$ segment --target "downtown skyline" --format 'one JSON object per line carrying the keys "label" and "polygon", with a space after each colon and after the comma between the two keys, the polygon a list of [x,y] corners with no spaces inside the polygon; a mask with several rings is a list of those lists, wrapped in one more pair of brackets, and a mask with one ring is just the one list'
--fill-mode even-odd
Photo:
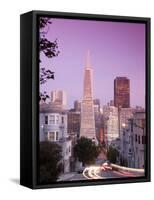
{"label": "downtown skyline", "polygon": [[61,51],[57,58],[47,59],[42,56],[41,59],[43,65],[55,72],[55,80],[50,80],[45,84],[41,86],[41,90],[46,90],[50,96],[52,90],[64,90],[67,94],[68,108],[72,107],[75,100],[83,101],[83,77],[86,60],[86,55],[88,48],[90,52],[91,61],[94,72],[93,78],[94,92],[94,99],[98,97],[101,101],[101,105],[104,105],[111,100],[113,100],[114,92],[114,79],[118,76],[126,76],[130,81],[130,104],[132,107],[137,105],[140,106],[145,107],[145,55],[145,28],[143,24],[111,22],[88,21],[82,20],[51,19],[52,23],[46,37],[52,41],[58,38],[58,49]]}

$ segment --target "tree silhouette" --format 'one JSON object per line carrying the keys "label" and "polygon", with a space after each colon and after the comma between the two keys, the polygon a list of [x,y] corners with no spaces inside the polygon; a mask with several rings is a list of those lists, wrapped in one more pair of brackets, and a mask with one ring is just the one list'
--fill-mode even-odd
{"label": "tree silhouette", "polygon": [[[50,41],[46,38],[46,34],[48,33],[50,26],[51,22],[52,23],[50,18],[48,17],[40,17],[39,20],[39,46],[40,58],[42,52],[46,57],[51,59],[52,58],[58,56],[58,55],[60,52],[58,51],[58,47],[57,38],[56,40],[52,42]],[[44,67],[40,67],[40,84],[44,84],[50,79],[54,79],[54,72],[49,69],[46,68],[46,66],[42,66]],[[44,92],[40,92],[40,100],[46,101],[47,97],[48,99],[49,97],[46,92],[45,90]],[[41,64],[41,59],[39,59],[39,60]]]}
{"label": "tree silhouette", "polygon": [[107,152],[107,157],[110,162],[115,163],[117,162],[117,159],[119,155],[119,153],[117,149],[111,146],[109,146],[109,148]]}
{"label": "tree silhouette", "polygon": [[58,144],[46,141],[42,142],[40,142],[40,154],[39,152],[40,158],[40,174],[39,179],[41,184],[48,184],[52,182],[55,182],[58,178],[58,177],[62,170],[62,165],[60,161],[61,161],[61,148]]}
{"label": "tree silhouette", "polygon": [[74,148],[74,152],[75,156],[76,157],[80,160],[79,161],[83,163],[83,167],[85,164],[89,164],[94,162],[97,157],[99,153],[99,149],[92,140],[84,137],[81,137],[77,142],[77,143]]}

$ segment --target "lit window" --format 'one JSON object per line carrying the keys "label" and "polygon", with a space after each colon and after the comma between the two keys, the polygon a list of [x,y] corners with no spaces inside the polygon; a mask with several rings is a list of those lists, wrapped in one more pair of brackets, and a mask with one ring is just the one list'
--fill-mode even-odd
{"label": "lit window", "polygon": [[49,118],[49,124],[55,124],[55,116],[54,115],[50,115]]}
{"label": "lit window", "polygon": [[55,133],[53,132],[49,132],[48,135],[48,140],[50,141],[54,141],[54,139]]}

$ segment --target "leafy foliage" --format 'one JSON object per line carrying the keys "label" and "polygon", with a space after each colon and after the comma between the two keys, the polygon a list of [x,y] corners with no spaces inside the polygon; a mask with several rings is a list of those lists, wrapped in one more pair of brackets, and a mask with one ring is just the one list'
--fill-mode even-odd
{"label": "leafy foliage", "polygon": [[[57,38],[56,40],[52,42],[50,41],[46,38],[46,34],[47,34],[49,30],[49,25],[53,22],[51,22],[50,18],[46,17],[40,17],[39,26],[40,37],[39,38],[39,46],[40,56],[42,52],[46,57],[51,59],[52,58],[58,56],[58,55],[60,52],[58,51],[58,47]],[[40,70],[40,84],[44,84],[50,79],[54,79],[54,72],[51,71],[51,70],[44,68],[46,67],[41,67]],[[49,96],[45,93],[47,92],[40,92],[40,100],[46,101],[46,100]],[[40,61],[41,63],[41,58]]]}
{"label": "leafy foliage", "polygon": [[42,38],[40,38],[39,45],[39,50],[43,52],[44,53],[46,57],[51,58],[57,56],[58,56],[59,52],[60,51],[57,51],[58,46],[57,41],[56,39],[54,42],[50,42],[49,40],[44,37]]}
{"label": "leafy foliage", "polygon": [[43,100],[45,102],[47,98],[48,100],[49,96],[45,90],[43,93],[40,93],[40,99],[38,100]]}
{"label": "leafy foliage", "polygon": [[55,143],[47,142],[49,141],[43,141],[45,142],[40,142],[40,177],[40,183],[43,184],[48,184],[57,180],[60,173],[62,169],[62,166],[60,162],[61,158],[61,150],[60,146]]}
{"label": "leafy foliage", "polygon": [[109,146],[109,150],[107,152],[107,157],[110,162],[115,163],[116,163],[117,159],[117,158],[119,155],[119,153],[116,148],[115,148],[111,146]]}
{"label": "leafy foliage", "polygon": [[79,161],[83,163],[83,165],[93,163],[97,157],[99,153],[99,149],[92,140],[84,137],[81,137],[77,142],[77,143],[74,148],[74,152],[75,156],[76,157],[80,160]]}
{"label": "leafy foliage", "polygon": [[47,25],[53,23],[51,22],[49,17],[40,17],[39,28],[42,29],[46,27]]}
{"label": "leafy foliage", "polygon": [[128,167],[128,163],[127,159],[126,159],[122,157],[120,157],[120,165],[123,166]]}
{"label": "leafy foliage", "polygon": [[53,72],[50,70],[46,70],[45,68],[41,68],[40,71],[40,84],[42,84],[46,83],[48,79],[54,79],[54,72]]}

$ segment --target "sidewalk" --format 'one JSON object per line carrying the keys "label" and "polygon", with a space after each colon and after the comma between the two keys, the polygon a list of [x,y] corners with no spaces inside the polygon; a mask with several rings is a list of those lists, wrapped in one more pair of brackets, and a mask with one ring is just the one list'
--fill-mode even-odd
{"label": "sidewalk", "polygon": [[71,172],[73,173],[67,173],[60,175],[60,176],[57,181],[64,181],[73,177],[74,175],[75,177],[75,172]]}

